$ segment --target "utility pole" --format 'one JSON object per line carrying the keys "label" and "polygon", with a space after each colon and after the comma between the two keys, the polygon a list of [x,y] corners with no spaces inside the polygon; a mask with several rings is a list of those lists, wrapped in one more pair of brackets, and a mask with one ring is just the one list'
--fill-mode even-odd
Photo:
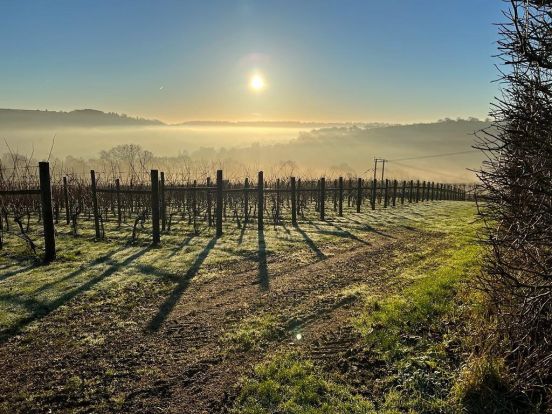
{"label": "utility pole", "polygon": [[381,179],[383,182],[384,178],[384,174],[385,164],[387,161],[386,159],[376,158],[374,158],[374,182],[377,178],[377,170],[378,162],[381,162],[382,164],[382,170]]}

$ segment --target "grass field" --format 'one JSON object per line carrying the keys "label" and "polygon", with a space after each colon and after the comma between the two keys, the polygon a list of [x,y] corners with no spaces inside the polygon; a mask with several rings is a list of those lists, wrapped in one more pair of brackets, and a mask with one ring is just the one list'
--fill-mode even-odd
{"label": "grass field", "polygon": [[4,368],[0,383],[0,412],[105,412],[268,413],[361,412],[460,412],[466,403],[459,379],[464,368],[469,314],[477,305],[467,286],[479,268],[480,247],[475,241],[477,222],[473,203],[434,202],[360,213],[346,212],[345,217],[302,221],[299,225],[267,226],[259,233],[254,223],[239,229],[229,223],[222,238],[216,240],[213,229],[203,228],[196,234],[182,224],[163,236],[161,247],[151,247],[146,233],[131,245],[126,232],[115,232],[108,224],[106,241],[95,242],[88,226],[75,241],[63,224],[58,229],[59,260],[45,267],[28,258],[23,244],[11,238],[0,256],[0,360]]}

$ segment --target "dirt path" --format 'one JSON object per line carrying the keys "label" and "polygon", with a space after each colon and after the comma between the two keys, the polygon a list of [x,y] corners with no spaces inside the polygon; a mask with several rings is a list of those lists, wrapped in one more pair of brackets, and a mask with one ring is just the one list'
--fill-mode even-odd
{"label": "dirt path", "polygon": [[[194,278],[198,269],[189,270],[179,278],[176,285],[168,295],[161,296],[139,285],[127,287],[128,291],[114,293],[137,301],[124,313],[105,304],[104,298],[75,298],[71,304],[49,315],[37,324],[37,329],[12,339],[0,347],[0,360],[5,365],[0,383],[0,408],[12,413],[19,407],[25,412],[65,411],[88,412],[149,412],[206,413],[224,412],[235,394],[237,381],[268,354],[283,349],[300,348],[319,360],[338,359],[350,350],[357,338],[350,328],[349,320],[359,296],[344,291],[362,283],[373,294],[386,295],[408,282],[397,277],[403,259],[415,254],[417,260],[431,253],[427,246],[437,249],[442,242],[437,235],[404,228],[392,235],[378,234],[368,241],[359,239],[350,251],[304,265],[291,262],[285,256],[273,258],[260,257],[256,269],[242,272],[244,265],[222,269],[223,277]],[[248,319],[272,314],[276,322],[271,336],[249,350],[234,349],[222,339]],[[201,254],[197,260],[199,267],[202,261]]]}

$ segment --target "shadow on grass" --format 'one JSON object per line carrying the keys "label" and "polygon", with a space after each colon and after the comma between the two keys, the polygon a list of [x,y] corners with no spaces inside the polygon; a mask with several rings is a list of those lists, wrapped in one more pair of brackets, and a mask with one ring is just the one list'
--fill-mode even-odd
{"label": "shadow on grass", "polygon": [[26,307],[32,314],[17,321],[14,325],[0,332],[0,343],[3,343],[12,336],[20,333],[23,328],[32,322],[46,316],[78,295],[89,290],[101,281],[117,272],[120,269],[128,265],[151,249],[151,245],[138,251],[119,262],[114,263],[108,268],[99,274],[78,287],[65,293],[52,301],[44,303],[33,298],[22,298],[18,295],[4,295],[0,296],[0,301],[3,301]]}
{"label": "shadow on grass", "polygon": [[308,247],[316,254],[317,258],[321,260],[326,258],[325,254],[320,250],[313,240],[309,237],[307,233],[296,224],[293,226],[295,229],[303,238]]}
{"label": "shadow on grass", "polygon": [[158,331],[168,316],[172,311],[187,288],[191,280],[197,273],[210,252],[216,244],[217,238],[213,237],[198,255],[195,260],[185,274],[178,279],[177,285],[166,299],[161,305],[156,315],[152,319],[148,325],[147,330],[154,332]]}
{"label": "shadow on grass", "polygon": [[78,276],[84,272],[89,270],[94,267],[106,263],[108,263],[113,266],[117,266],[117,262],[112,259],[113,255],[121,251],[126,249],[127,247],[123,246],[112,250],[104,255],[100,256],[86,264],[86,267],[82,267],[82,266],[66,275],[61,278],[45,284],[39,287],[34,293],[39,293],[44,291],[58,284]]}
{"label": "shadow on grass", "polygon": [[394,238],[394,237],[380,230],[378,230],[372,226],[364,222],[362,222],[358,220],[356,220],[349,216],[348,221],[360,225],[359,230],[372,232],[384,237],[390,238]]}
{"label": "shadow on grass", "polygon": [[188,246],[193,239],[200,234],[198,233],[192,233],[186,237],[181,243],[179,243],[167,257],[169,259],[173,257],[181,251],[184,247]]}
{"label": "shadow on grass", "polygon": [[244,221],[242,226],[241,229],[240,234],[238,240],[238,245],[241,245],[243,241],[244,234],[246,230],[248,222],[246,221]]}
{"label": "shadow on grass", "polygon": [[356,241],[362,244],[366,245],[370,245],[371,244],[362,239],[345,229],[330,221],[326,221],[326,223],[330,225],[336,229],[338,231],[319,230],[323,234],[336,235],[336,236],[348,238]]}
{"label": "shadow on grass", "polygon": [[263,229],[259,227],[258,232],[258,277],[260,285],[261,290],[265,291],[269,289],[269,280],[267,260],[266,243]]}
{"label": "shadow on grass", "polygon": [[36,267],[41,266],[39,265],[41,264],[37,263],[13,270],[8,271],[1,275],[0,276],[0,282],[5,280],[13,276],[15,276],[21,273],[23,273]]}

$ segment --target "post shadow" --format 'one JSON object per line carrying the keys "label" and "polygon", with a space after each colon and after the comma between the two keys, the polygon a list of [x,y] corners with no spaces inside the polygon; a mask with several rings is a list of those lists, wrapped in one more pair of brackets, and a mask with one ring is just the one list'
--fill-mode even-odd
{"label": "post shadow", "polygon": [[245,220],[244,220],[240,233],[238,240],[238,245],[241,245],[243,241],[244,234],[246,230],[247,224],[248,222]]}
{"label": "post shadow", "polygon": [[35,294],[46,290],[60,283],[68,280],[78,276],[85,271],[89,270],[99,265],[106,263],[110,263],[112,264],[117,263],[112,260],[113,255],[125,249],[126,249],[125,245],[117,248],[113,249],[107,253],[94,259],[85,265],[87,267],[80,267],[64,276],[60,279],[54,280],[41,286],[35,290]]}
{"label": "post shadow", "polygon": [[269,289],[269,279],[267,261],[266,244],[263,227],[259,227],[258,230],[258,277],[261,289],[261,290],[266,291]]}
{"label": "post shadow", "polygon": [[169,259],[173,257],[180,251],[190,243],[198,234],[194,233],[191,234],[187,236],[179,245],[175,247],[171,253],[166,257],[169,258]]}
{"label": "post shadow", "polygon": [[[152,248],[148,246],[129,256],[124,260],[111,265],[110,267],[77,288],[67,292],[53,301],[48,303],[41,303],[31,298],[17,298],[17,302],[29,308],[40,306],[31,313],[31,315],[20,320],[13,326],[0,333],[0,344],[8,340],[10,337],[20,333],[23,328],[32,322],[41,319],[57,309],[81,293],[89,290],[94,286],[117,271],[121,268],[126,266],[136,259],[144,254]],[[2,300],[11,299],[8,297],[0,297]]]}
{"label": "post shadow", "polygon": [[316,255],[319,260],[322,260],[326,258],[326,256],[318,247],[313,240],[309,237],[307,233],[296,224],[292,226],[297,230],[297,231],[303,238],[307,245]]}
{"label": "post shadow", "polygon": [[0,282],[5,280],[11,277],[27,271],[39,266],[38,264],[31,264],[31,265],[8,271],[1,275],[0,276]]}
{"label": "post shadow", "polygon": [[381,236],[394,239],[396,237],[394,237],[390,235],[389,234],[377,229],[374,227],[366,223],[350,218],[349,217],[349,221],[350,221],[361,226],[360,229],[372,232]]}
{"label": "post shadow", "polygon": [[178,284],[167,298],[161,305],[157,313],[148,324],[147,330],[151,332],[155,332],[159,330],[161,326],[170,314],[189,285],[190,281],[197,273],[210,252],[216,244],[218,237],[214,236],[198,255],[190,267],[183,276],[179,278]]}
{"label": "post shadow", "polygon": [[370,243],[360,238],[349,231],[339,226],[333,222],[329,221],[325,222],[329,224],[339,231],[339,233],[337,233],[329,231],[321,230],[322,234],[323,233],[335,234],[341,237],[345,237],[356,241],[362,244],[366,245],[370,245]]}

